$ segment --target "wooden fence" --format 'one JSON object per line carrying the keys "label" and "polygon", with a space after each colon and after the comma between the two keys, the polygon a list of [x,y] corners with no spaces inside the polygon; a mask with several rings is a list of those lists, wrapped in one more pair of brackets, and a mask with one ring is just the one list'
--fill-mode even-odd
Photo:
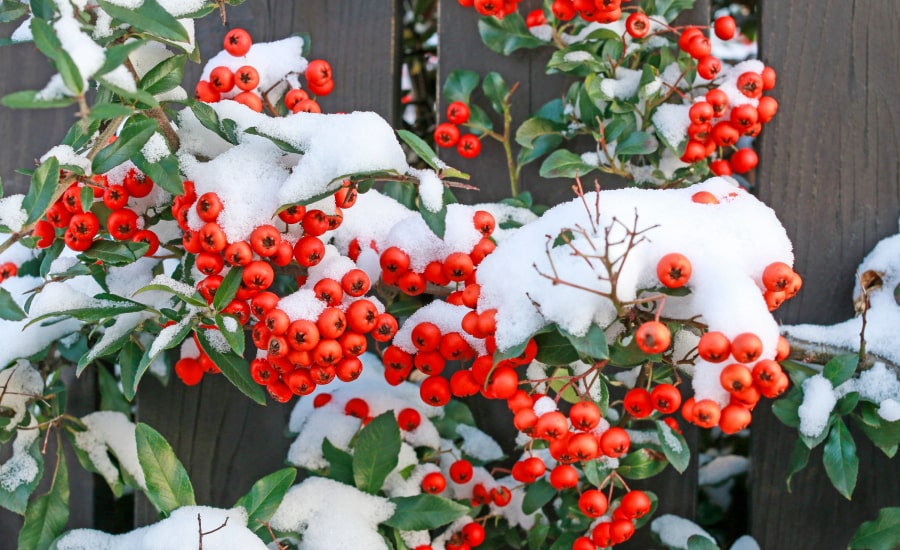
{"label": "wooden fence", "polygon": [[[835,323],[853,315],[851,291],[856,265],[877,241],[896,232],[900,203],[898,90],[900,86],[900,4],[894,0],[788,2],[781,0],[761,0],[761,58],[779,72],[774,94],[782,109],[758,140],[757,195],[776,210],[795,246],[796,268],[805,278],[804,290],[779,312],[781,322]],[[290,441],[283,434],[291,405],[259,407],[242,396],[222,379],[211,378],[191,389],[175,382],[165,389],[150,376],[142,383],[137,402],[137,418],[156,427],[171,443],[189,471],[199,503],[229,507],[258,477],[281,467]],[[874,517],[881,506],[900,505],[900,460],[891,461],[868,444],[860,444],[860,478],[851,503],[832,489],[821,466],[821,449],[812,454],[809,467],[794,479],[792,493],[786,493],[784,481],[794,435],[774,418],[767,403],[756,412],[751,433],[751,468],[746,527],[764,549],[844,549],[855,527]],[[336,92],[323,101],[326,111],[374,110],[396,125],[400,116],[399,86],[401,10],[400,0],[254,0],[228,10],[228,26],[246,27],[258,41],[278,39],[298,30],[311,33],[314,55],[328,59],[335,69]],[[452,0],[445,0],[439,5],[440,67],[500,71],[508,81],[521,83],[515,97],[514,116],[518,121],[563,90],[561,80],[543,75],[544,60],[522,51],[507,58],[487,51],[476,34],[475,13]],[[60,139],[73,120],[68,111],[15,112],[2,108],[0,163],[7,193],[28,183],[13,169],[28,166]],[[42,87],[51,72],[45,61],[30,45],[0,48],[0,94]],[[72,469],[74,502],[70,527],[112,526],[108,491],[101,480]],[[462,162],[456,155],[450,162],[471,174],[481,192],[464,196],[464,202],[492,200],[507,195],[504,163],[498,150],[488,150],[474,163]],[[653,480],[665,511],[692,518],[696,511],[696,459],[685,475],[667,474]],[[534,166],[522,175],[522,188],[531,191],[540,202],[549,203],[569,198],[568,186],[539,179]],[[197,34],[204,56],[217,51],[224,31],[213,16],[198,24]],[[22,519],[6,511],[0,512],[0,540],[12,541]],[[142,525],[156,520],[154,510],[142,497],[134,505],[135,524]],[[709,0],[700,0],[687,22],[708,20]],[[97,399],[90,387],[90,368],[78,383],[84,401]],[[186,87],[196,81],[198,66],[185,76]],[[631,544],[632,549],[652,547],[646,538]],[[519,9],[529,9],[537,0],[526,0]],[[1,25],[5,37],[11,32],[9,25]]]}

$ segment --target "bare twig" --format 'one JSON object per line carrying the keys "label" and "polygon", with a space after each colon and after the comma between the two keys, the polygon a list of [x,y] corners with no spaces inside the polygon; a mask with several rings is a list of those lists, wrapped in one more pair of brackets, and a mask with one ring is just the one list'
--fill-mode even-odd
{"label": "bare twig", "polygon": [[203,550],[203,537],[210,534],[214,533],[226,527],[229,517],[226,517],[225,521],[219,526],[209,531],[204,532],[202,529],[202,522],[201,515],[199,512],[197,515],[198,524],[199,550]]}

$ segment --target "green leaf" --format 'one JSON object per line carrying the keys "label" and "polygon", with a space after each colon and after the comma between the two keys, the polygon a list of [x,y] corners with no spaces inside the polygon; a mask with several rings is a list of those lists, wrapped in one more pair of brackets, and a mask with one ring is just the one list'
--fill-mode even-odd
{"label": "green leaf", "polygon": [[[233,352],[239,356],[243,356],[245,349],[245,336],[243,328],[236,316],[230,315],[226,315],[216,314],[215,319],[216,325],[221,333],[225,338]],[[226,318],[234,322],[232,323],[226,322]],[[233,329],[229,330],[229,325],[230,323]]]}
{"label": "green leaf", "polygon": [[546,523],[538,522],[528,531],[528,544],[530,550],[540,550],[545,548],[545,542],[550,532],[550,525]]}
{"label": "green leaf", "polygon": [[652,153],[657,150],[657,141],[651,134],[644,132],[637,131],[630,134],[623,140],[618,143],[614,154],[618,157],[636,155],[643,155]]}
{"label": "green leaf", "polygon": [[205,103],[197,101],[192,101],[189,105],[195,116],[202,125],[215,133],[224,140],[236,146],[237,141],[232,141],[233,136],[227,134],[222,128],[220,120],[215,110],[209,105]]}
{"label": "green leaf", "polygon": [[684,10],[690,9],[694,6],[695,0],[657,0],[654,13],[657,15],[663,16],[667,21],[671,21],[676,17]]}
{"label": "green leaf", "polygon": [[850,542],[849,548],[856,550],[894,550],[900,546],[900,507],[887,507],[880,510],[876,520],[865,522],[858,528]]}
{"label": "green leaf", "polygon": [[28,214],[25,225],[33,223],[45,214],[51,203],[59,182],[59,163],[55,157],[50,157],[41,164],[34,172],[31,177],[31,182],[28,192],[23,200],[22,209]]}
{"label": "green leaf", "polygon": [[444,99],[448,102],[459,101],[465,103],[469,103],[471,93],[478,85],[480,78],[476,72],[468,70],[453,70],[448,76],[443,88]]}
{"label": "green leaf", "polygon": [[842,419],[838,418],[824,446],[823,462],[827,475],[836,489],[846,498],[850,500],[857,481],[859,460],[856,453],[856,446],[850,433]]}
{"label": "green leaf", "polygon": [[401,129],[397,131],[398,136],[415,152],[418,157],[434,170],[439,170],[441,163],[433,149],[423,140],[418,136],[409,131]]}
{"label": "green leaf", "polygon": [[399,427],[392,411],[388,411],[375,418],[366,425],[359,434],[355,445],[352,464],[355,484],[358,489],[371,494],[377,494],[389,473],[397,466],[401,443]]}
{"label": "green leaf", "polygon": [[24,523],[19,533],[18,544],[19,549],[41,549],[48,548],[53,541],[61,534],[69,518],[69,488],[67,467],[61,445],[57,454],[58,465],[55,478],[48,492],[29,503],[25,513]]}
{"label": "green leaf", "polygon": [[174,55],[163,60],[148,71],[141,79],[139,84],[140,88],[149,93],[155,95],[161,94],[173,89],[181,83],[186,59],[186,55]]}
{"label": "green leaf", "polygon": [[0,4],[0,23],[6,23],[11,22],[21,17],[27,13],[27,7],[20,2],[12,0],[3,0],[2,4]]}
{"label": "green leaf", "polygon": [[249,493],[243,496],[235,503],[234,507],[243,507],[248,513],[247,527],[253,532],[259,534],[266,531],[265,523],[271,518],[295,480],[297,473],[296,468],[284,468],[266,476],[254,483]]}
{"label": "green leaf", "polygon": [[[255,126],[244,130],[245,133],[263,137],[269,140],[280,149],[288,153],[297,154],[304,154],[304,151],[292,144],[283,140],[259,131]],[[223,135],[222,137],[231,142],[236,141],[235,128],[230,128],[227,133],[223,131]]]}
{"label": "green leaf", "polygon": [[25,312],[21,309],[12,297],[8,290],[4,288],[0,288],[0,319],[11,321],[18,321],[23,320],[26,316]]}
{"label": "green leaf", "polygon": [[527,486],[525,490],[525,494],[522,505],[522,510],[525,514],[529,515],[537,511],[541,508],[558,494],[557,490],[545,479],[540,479],[535,482]]}
{"label": "green leaf", "polygon": [[143,257],[149,248],[149,244],[142,242],[120,241],[98,240],[93,242],[90,248],[81,254],[87,258],[101,261],[105,264],[115,266],[122,266],[130,264]]}
{"label": "green leaf", "polygon": [[176,196],[184,194],[184,188],[177,159],[174,155],[170,154],[153,163],[147,162],[143,154],[138,152],[132,159],[136,166],[155,182],[154,183],[162,188],[171,194]]}
{"label": "green leaf", "polygon": [[719,546],[703,535],[696,534],[690,536],[687,541],[687,550],[719,550]]}
{"label": "green leaf", "polygon": [[[889,422],[879,417],[876,412],[874,423],[866,421],[855,415],[853,417],[857,422],[859,426],[869,439],[883,452],[891,459],[896,454],[900,443],[900,421]],[[868,405],[864,401],[863,406]]]}
{"label": "green leaf", "polygon": [[195,318],[193,314],[185,317],[177,324],[163,329],[160,333],[157,339],[164,337],[166,338],[165,344],[154,350],[153,343],[147,346],[142,356],[134,377],[132,388],[130,391],[132,396],[136,391],[139,383],[149,366],[163,350],[172,348],[180,344],[194,327]]}
{"label": "green leaf", "polygon": [[125,162],[138,153],[157,130],[158,126],[156,120],[141,116],[134,116],[127,122],[116,140],[99,151],[92,161],[92,172],[96,174],[105,173]]}
{"label": "green leaf", "polygon": [[673,430],[665,423],[665,422],[657,420],[656,423],[656,430],[660,441],[660,445],[665,455],[669,462],[679,473],[683,473],[687,468],[690,462],[690,449],[684,437]]}
{"label": "green leaf", "polygon": [[97,369],[99,382],[100,399],[100,410],[120,412],[126,416],[130,416],[132,407],[119,388],[118,380],[112,375],[108,369],[102,367]]}
{"label": "green leaf", "polygon": [[504,113],[504,106],[510,90],[506,83],[500,74],[492,71],[485,76],[482,82],[482,88],[486,97],[490,100],[493,108],[498,114]]}
{"label": "green leaf", "polygon": [[568,339],[557,330],[552,331],[535,335],[534,338],[538,348],[536,359],[541,362],[548,365],[566,365],[579,359],[579,353]]}
{"label": "green leaf", "polygon": [[224,354],[213,346],[208,335],[208,330],[197,330],[196,333],[201,347],[229,381],[244,394],[260,405],[267,404],[263,388],[252,379],[247,361],[242,357],[232,354]]}
{"label": "green leaf", "polygon": [[439,212],[432,212],[423,206],[419,200],[419,205],[419,211],[426,224],[433,233],[438,237],[443,239],[446,229],[446,222],[447,208],[445,204]]}
{"label": "green leaf", "polygon": [[799,428],[800,424],[800,420],[798,411],[799,407],[802,402],[802,394],[798,399],[798,394],[793,389],[788,395],[783,398],[776,400],[772,405],[772,411],[777,418],[783,423],[789,427],[794,428]]}
{"label": "green leaf", "polygon": [[793,451],[792,451],[788,466],[788,471],[786,479],[786,484],[788,492],[791,493],[791,480],[793,476],[803,470],[808,464],[810,454],[810,450],[802,441],[798,440],[795,442]]}
{"label": "green leaf", "polygon": [[548,178],[573,178],[577,176],[583,177],[597,168],[584,162],[580,156],[566,149],[559,149],[550,154],[543,162],[539,172],[541,177]]}
{"label": "green leaf", "polygon": [[106,0],[98,0],[101,7],[111,16],[132,26],[135,30],[146,33],[175,42],[188,42],[190,38],[186,30],[177,19],[162,8],[156,0],[144,0],[140,6],[134,9],[121,7]]}
{"label": "green leaf", "polygon": [[619,474],[628,479],[645,479],[656,475],[665,469],[667,461],[658,459],[646,449],[642,448],[628,454],[620,460],[619,466],[616,470]]}
{"label": "green leaf", "polygon": [[76,97],[68,97],[49,99],[38,99],[39,90],[23,90],[5,95],[0,102],[7,107],[17,109],[33,109],[54,108],[67,107],[75,103]]}
{"label": "green leaf", "polygon": [[130,401],[134,400],[137,383],[137,375],[140,363],[144,352],[136,342],[129,339],[123,346],[118,357],[118,363],[120,367],[121,376],[121,380],[125,397]]}
{"label": "green leaf", "polygon": [[843,416],[851,413],[859,402],[860,396],[858,392],[849,392],[840,398],[837,402],[834,409],[835,414],[839,416]]}
{"label": "green leaf", "polygon": [[859,356],[855,354],[848,354],[834,357],[825,364],[822,375],[830,381],[835,388],[851,378],[854,374],[857,368],[859,361]]}
{"label": "green leaf", "polygon": [[105,49],[105,59],[103,64],[96,74],[101,75],[105,74],[115,69],[123,64],[131,53],[149,42],[148,40],[138,39],[133,39],[126,43],[109,46]]}
{"label": "green leaf", "polygon": [[585,336],[575,336],[560,328],[560,333],[564,335],[581,356],[595,361],[609,359],[609,349],[605,333],[602,328],[593,323]]}
{"label": "green leaf", "polygon": [[101,293],[93,298],[98,301],[93,307],[76,308],[51,312],[34,318],[29,321],[28,326],[48,318],[66,316],[90,323],[114,317],[121,314],[142,311],[146,309],[146,305],[113,295]]}
{"label": "green leaf", "polygon": [[154,96],[139,88],[128,89],[118,86],[115,80],[110,80],[101,75],[95,75],[95,79],[102,85],[100,92],[111,92],[119,96],[124,99],[131,100],[137,103],[136,107],[140,109],[151,109],[159,106],[159,102],[154,97]]}
{"label": "green leaf", "polygon": [[530,33],[522,17],[517,11],[500,19],[493,17],[481,17],[478,23],[478,30],[484,44],[493,51],[504,55],[508,55],[521,48],[527,48],[531,49],[543,46],[547,43]]}
{"label": "green leaf", "polygon": [[159,284],[150,284],[145,286],[134,292],[135,295],[145,292],[152,291],[160,291],[175,295],[186,303],[197,307],[204,308],[208,305],[205,300],[197,291],[192,288],[193,294],[188,294],[181,290],[181,285],[176,281],[172,280],[173,285]]}
{"label": "green leaf", "polygon": [[544,118],[533,117],[524,121],[516,131],[515,140],[518,144],[524,147],[535,147],[535,141],[542,137],[557,137],[561,140],[560,132],[564,129],[564,126]]}
{"label": "green leaf", "polygon": [[182,506],[191,506],[196,504],[193,488],[187,472],[175,454],[172,448],[162,435],[147,424],[138,423],[136,427],[136,435],[138,459],[146,479],[147,490],[144,494],[162,514],[167,516],[174,510]]}
{"label": "green leaf", "polygon": [[230,303],[234,298],[241,284],[243,268],[236,267],[229,270],[222,281],[214,296],[212,305],[216,311],[220,311]]}
{"label": "green leaf", "polygon": [[[18,484],[13,491],[9,491],[2,485],[0,485],[0,506],[18,514],[25,514],[28,504],[29,497],[34,492],[41,480],[43,474],[44,462],[43,455],[41,452],[42,438],[38,437],[28,446],[26,453],[35,461],[37,468],[34,478],[30,482]],[[3,431],[11,435],[18,432],[14,429],[6,432],[6,427],[0,427],[0,431]]]}
{"label": "green leaf", "polygon": [[336,481],[349,485],[354,485],[353,466],[353,458],[351,454],[334,446],[326,437],[323,441],[322,448],[323,456],[329,463],[327,477]]}
{"label": "green leaf", "polygon": [[468,507],[448,499],[428,494],[421,494],[410,497],[397,497],[389,499],[396,506],[394,515],[382,524],[393,528],[408,531],[437,529],[460,518],[468,512]]}

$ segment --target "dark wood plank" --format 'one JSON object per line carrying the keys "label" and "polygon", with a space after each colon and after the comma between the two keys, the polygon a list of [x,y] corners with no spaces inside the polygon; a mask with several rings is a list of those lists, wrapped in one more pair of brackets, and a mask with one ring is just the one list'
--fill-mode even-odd
{"label": "dark wood plank", "polygon": [[[0,170],[5,194],[26,193],[30,178],[14,173],[18,168],[34,169],[37,159],[62,140],[69,128],[75,121],[76,107],[40,110],[16,110],[0,105],[0,136],[5,137],[0,157]],[[0,65],[4,70],[5,77],[0,79],[0,98],[10,93],[28,89],[37,90],[44,88],[54,71],[49,61],[29,42],[0,48]],[[18,25],[14,24],[2,24],[0,28],[0,36],[8,37]]]}
{"label": "dark wood plank", "polygon": [[[272,403],[265,407],[254,404],[220,377],[208,377],[197,388],[188,388],[175,380],[164,388],[156,380],[144,379],[139,392],[138,418],[160,431],[169,441],[190,474],[198,503],[219,506],[230,506],[247,491],[255,480],[283,466],[291,440],[283,435],[291,406]],[[393,37],[398,30],[393,24],[398,2],[394,0],[359,2],[333,2],[317,0],[302,3],[277,1],[250,2],[228,10],[228,27],[238,26],[247,29],[256,41],[268,41],[288,36],[294,32],[310,32],[312,44],[312,58],[328,59],[334,69],[335,91],[321,102],[326,112],[372,110],[392,122],[399,104],[397,71],[399,59]],[[210,17],[198,23],[197,36],[205,57],[218,52],[225,32],[217,19]],[[157,520],[156,512],[142,496],[137,499],[135,523],[140,526]],[[186,76],[186,86],[192,86],[197,77]]]}
{"label": "dark wood plank", "polygon": [[[759,192],[762,199],[776,210],[795,246],[796,268],[804,277],[804,289],[781,310],[781,319],[787,323],[810,322],[829,324],[849,318],[853,313],[851,294],[855,269],[862,258],[879,239],[897,232],[897,218],[900,211],[900,175],[896,159],[900,144],[896,129],[900,114],[896,100],[900,79],[900,61],[896,55],[886,53],[900,50],[896,29],[900,23],[900,5],[890,0],[850,3],[835,0],[810,3],[762,2],[761,57],[778,71],[778,84],[772,94],[781,102],[781,111],[761,135],[760,146]],[[773,418],[766,407],[755,415],[752,448],[752,532],[763,548],[844,548],[860,522],[874,518],[879,507],[900,504],[900,460],[889,461],[856,433],[860,457],[860,478],[852,503],[842,499],[830,485],[821,465],[821,451],[814,452],[807,470],[795,477],[793,494],[787,495],[783,482],[793,441],[796,437]]]}
{"label": "dark wood plank", "polygon": [[[564,95],[569,83],[563,76],[544,74],[550,51],[521,50],[509,56],[503,56],[491,51],[482,44],[477,28],[477,13],[471,8],[463,8],[456,1],[440,2],[439,29],[441,36],[439,55],[438,95],[450,71],[457,69],[474,70],[483,76],[491,71],[498,71],[509,84],[520,83],[513,97],[513,130],[532,113],[549,100]],[[469,203],[496,200],[510,195],[508,173],[502,147],[495,141],[486,138],[481,156],[473,160],[464,160],[454,152],[442,151],[442,157],[449,164],[471,174],[471,183],[481,189],[476,192],[455,192],[462,202]],[[693,518],[696,507],[697,465],[697,429],[687,429],[686,434],[695,456],[688,470],[682,476],[671,469],[647,483],[634,485],[656,492],[660,499],[659,513],[670,513]],[[534,195],[536,203],[553,204],[569,200],[574,196],[571,188],[572,180],[541,178],[538,173],[539,160],[524,168],[520,182],[520,189],[529,191]],[[483,420],[482,428],[499,440],[508,449],[511,445],[511,432],[503,425],[509,415],[505,404],[475,399],[469,402],[477,418]],[[699,0],[691,12],[683,14],[679,24],[706,24],[709,20],[709,0]],[[622,548],[648,548],[653,544],[646,529]],[[622,182],[610,177],[601,177],[602,188],[621,187]],[[518,7],[523,14],[540,5],[539,1],[526,0]],[[439,99],[438,121],[445,121],[446,99]],[[587,151],[593,146],[587,141],[575,145],[575,150]],[[475,102],[479,101],[482,92],[477,91],[472,95]],[[592,187],[594,179],[592,175],[585,185]]]}

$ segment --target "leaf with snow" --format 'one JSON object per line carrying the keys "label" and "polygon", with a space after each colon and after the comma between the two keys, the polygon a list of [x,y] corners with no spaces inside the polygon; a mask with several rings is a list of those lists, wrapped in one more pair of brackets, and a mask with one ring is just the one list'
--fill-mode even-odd
{"label": "leaf with snow", "polygon": [[428,494],[421,494],[416,496],[406,497],[396,497],[389,500],[396,505],[394,515],[383,523],[387,526],[406,531],[429,530],[444,526],[460,518],[468,512],[468,507],[448,499]]}
{"label": "leaf with snow", "polygon": [[47,57],[52,61],[67,88],[76,94],[81,94],[84,88],[85,82],[72,58],[62,45],[52,26],[45,20],[41,18],[31,18],[31,28],[35,46]]}
{"label": "leaf with snow", "polygon": [[146,310],[146,305],[111,294],[102,293],[95,296],[96,303],[89,306],[49,312],[31,319],[26,327],[51,317],[71,317],[87,323],[91,323],[114,317],[126,313],[138,312]]}
{"label": "leaf with snow", "polygon": [[859,461],[854,440],[842,419],[838,418],[824,447],[823,462],[826,472],[834,487],[846,498],[850,500],[857,481]]}
{"label": "leaf with snow", "polygon": [[266,528],[265,524],[275,512],[296,478],[297,470],[293,468],[284,468],[266,476],[254,483],[250,491],[235,503],[235,507],[241,506],[247,511],[248,517],[247,525],[250,530],[258,534],[265,532]]}
{"label": "leaf with snow", "polygon": [[163,515],[167,516],[177,508],[196,504],[193,488],[185,468],[178,459],[169,443],[155,430],[145,423],[138,423],[136,429],[136,437],[139,463],[145,475],[147,486],[146,496]]}
{"label": "leaf with snow", "polygon": [[49,491],[45,494],[30,502],[26,510],[24,523],[19,533],[18,544],[18,549],[39,549],[48,548],[54,539],[60,535],[69,519],[69,488],[67,468],[61,445],[57,454],[58,466],[55,477]]}
{"label": "leaf with snow", "polygon": [[132,9],[121,7],[106,0],[98,0],[101,7],[111,16],[130,25],[138,32],[144,32],[172,42],[188,42],[190,37],[182,24],[172,15],[160,6],[157,0],[145,0],[136,8]]}
{"label": "leaf with snow", "polygon": [[397,130],[397,133],[401,140],[407,144],[416,154],[416,155],[430,167],[435,170],[439,170],[443,164],[439,159],[437,155],[431,147],[423,140],[418,136],[407,130]]}
{"label": "leaf with snow", "polygon": [[39,90],[22,90],[5,95],[0,101],[4,106],[15,109],[38,109],[67,107],[73,104],[77,99],[73,97],[66,97],[51,99],[47,99],[39,98]]}
{"label": "leaf with snow", "polygon": [[900,507],[887,507],[880,510],[877,519],[862,523],[850,541],[849,548],[855,550],[892,550],[900,547]]}
{"label": "leaf with snow", "polygon": [[550,154],[543,162],[540,168],[540,176],[546,178],[573,178],[577,176],[582,177],[596,169],[596,167],[586,163],[580,156],[566,149],[559,149]]}
{"label": "leaf with snow", "polygon": [[665,422],[657,420],[656,423],[656,430],[659,437],[660,444],[666,457],[671,465],[680,473],[684,473],[690,462],[690,449],[684,437],[670,428]]}
{"label": "leaf with snow", "polygon": [[53,200],[59,181],[59,163],[55,157],[49,157],[32,174],[29,190],[22,202],[22,207],[28,214],[25,224],[31,224],[44,215]]}
{"label": "leaf with snow", "polygon": [[388,475],[397,466],[401,443],[401,438],[398,424],[392,411],[386,411],[367,424],[360,433],[356,442],[353,455],[353,472],[355,485],[358,489],[371,494],[376,494],[381,488]]}
{"label": "leaf with snow", "polygon": [[[0,466],[0,506],[18,514],[25,514],[29,498],[40,483],[44,465],[43,456],[41,452],[41,438],[35,437],[27,448],[20,451],[14,446],[13,455]],[[31,460],[36,468],[33,478],[29,481],[24,481],[26,469],[34,471],[30,464]],[[17,455],[23,451],[22,456]],[[14,483],[12,478],[16,478]],[[15,433],[14,429],[11,433]]]}
{"label": "leaf with snow", "polygon": [[9,291],[3,288],[0,288],[0,319],[10,321],[19,321],[24,319],[26,315],[22,309],[18,305],[12,297]]}

